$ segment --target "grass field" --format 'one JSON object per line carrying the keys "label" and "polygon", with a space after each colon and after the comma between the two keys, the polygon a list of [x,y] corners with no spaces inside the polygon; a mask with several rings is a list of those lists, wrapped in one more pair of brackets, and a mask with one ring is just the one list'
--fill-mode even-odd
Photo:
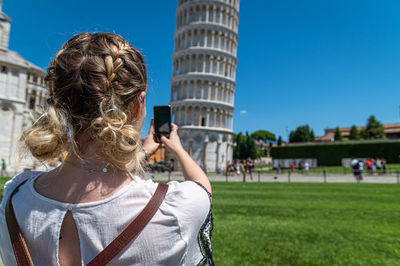
{"label": "grass field", "polygon": [[[214,229],[212,238],[214,259],[217,265],[400,265],[400,185],[366,184],[272,183],[217,183],[213,184],[213,199]],[[1,188],[7,179],[0,179]]]}
{"label": "grass field", "polygon": [[11,178],[0,178],[0,188],[3,188],[4,184]]}
{"label": "grass field", "polygon": [[3,196],[3,190],[4,184],[11,178],[0,178],[0,200],[2,200]]}
{"label": "grass field", "polygon": [[216,265],[400,265],[400,185],[364,184],[268,183],[213,183],[213,209],[214,215],[213,252]]}

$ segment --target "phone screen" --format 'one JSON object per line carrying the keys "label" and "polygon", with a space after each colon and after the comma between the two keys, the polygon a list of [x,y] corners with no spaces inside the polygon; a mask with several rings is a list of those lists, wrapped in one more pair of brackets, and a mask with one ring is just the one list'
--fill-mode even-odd
{"label": "phone screen", "polygon": [[160,142],[161,137],[164,136],[168,137],[171,131],[171,109],[169,105],[165,105],[167,106],[154,106],[154,129],[157,143],[158,142]]}

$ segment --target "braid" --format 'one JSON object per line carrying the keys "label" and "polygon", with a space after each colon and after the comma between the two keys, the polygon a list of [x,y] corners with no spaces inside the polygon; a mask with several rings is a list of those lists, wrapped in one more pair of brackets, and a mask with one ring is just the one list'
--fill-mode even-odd
{"label": "braid", "polygon": [[57,58],[64,52],[65,48],[63,48],[56,54],[56,58]]}
{"label": "braid", "polygon": [[106,56],[104,60],[106,72],[106,76],[107,78],[105,85],[105,90],[107,91],[115,77],[116,77],[116,73],[121,66],[123,65],[123,62],[120,57],[114,58],[111,56]]}

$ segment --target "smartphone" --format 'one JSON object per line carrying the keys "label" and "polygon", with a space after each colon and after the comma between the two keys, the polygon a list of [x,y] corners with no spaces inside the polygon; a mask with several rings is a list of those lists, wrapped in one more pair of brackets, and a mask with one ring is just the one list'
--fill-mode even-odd
{"label": "smartphone", "polygon": [[153,110],[154,114],[154,122],[155,140],[156,142],[161,143],[161,137],[164,136],[168,138],[171,131],[171,108],[168,104],[163,106],[154,106]]}

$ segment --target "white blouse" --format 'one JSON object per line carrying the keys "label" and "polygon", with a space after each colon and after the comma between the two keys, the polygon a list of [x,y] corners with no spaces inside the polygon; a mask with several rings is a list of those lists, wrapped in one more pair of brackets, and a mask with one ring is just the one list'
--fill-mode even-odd
{"label": "white blouse", "polygon": [[[106,199],[94,202],[74,204],[61,202],[45,197],[37,192],[34,187],[34,181],[43,172],[24,172],[5,184],[5,195],[0,210],[0,255],[5,265],[16,265],[14,254],[10,241],[5,218],[5,206],[8,198],[17,185],[27,179],[26,183],[19,188],[12,201],[16,218],[26,242],[34,264],[39,265],[59,265],[58,254],[58,248],[61,226],[66,212],[70,210],[77,226],[79,236],[82,264],[86,264],[105,248],[145,206],[155,191],[158,184],[150,180],[143,180],[136,176],[133,181]],[[120,253],[107,265],[184,265],[213,264],[211,253],[210,238],[212,227],[211,205],[209,195],[202,186],[192,181],[179,182],[173,181],[169,183],[168,193],[156,214],[139,235]]]}

